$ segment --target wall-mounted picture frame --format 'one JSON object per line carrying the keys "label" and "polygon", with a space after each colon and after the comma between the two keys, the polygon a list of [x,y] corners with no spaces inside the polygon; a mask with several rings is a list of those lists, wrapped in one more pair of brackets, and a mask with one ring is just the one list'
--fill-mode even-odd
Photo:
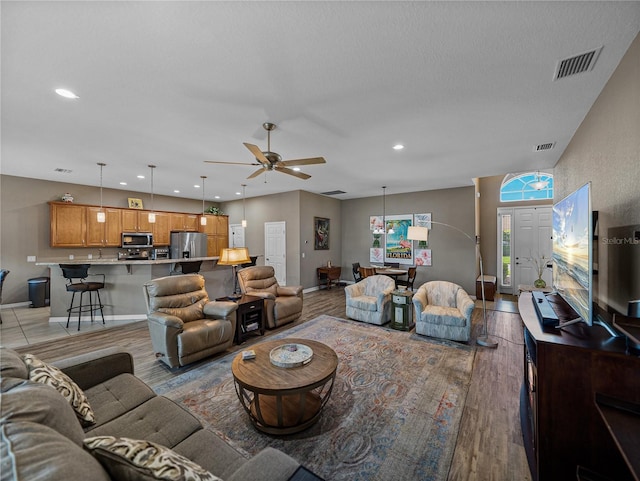
{"label": "wall-mounted picture frame", "polygon": [[[390,215],[385,217],[385,253],[384,262],[390,262],[402,264],[413,265],[414,254],[413,253],[413,243],[407,239],[408,230],[413,224],[413,214],[405,214],[403,215]],[[389,233],[390,229],[393,229],[393,233]]]}
{"label": "wall-mounted picture frame", "polygon": [[329,250],[330,230],[330,219],[326,218],[318,217],[314,217],[314,250]]}
{"label": "wall-mounted picture frame", "polygon": [[143,202],[141,199],[135,198],[128,198],[128,207],[131,209],[143,209]]}

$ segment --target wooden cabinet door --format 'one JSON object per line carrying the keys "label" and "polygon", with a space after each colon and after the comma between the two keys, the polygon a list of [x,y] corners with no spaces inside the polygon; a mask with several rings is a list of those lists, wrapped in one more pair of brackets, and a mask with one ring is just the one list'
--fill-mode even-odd
{"label": "wooden cabinet door", "polygon": [[218,215],[220,216],[215,216],[216,231],[215,232],[217,235],[227,237],[228,239],[228,216]]}
{"label": "wooden cabinet door", "polygon": [[218,248],[218,243],[217,236],[213,235],[208,235],[207,238],[207,256],[211,257],[215,257],[220,255],[220,251]]}
{"label": "wooden cabinet door", "polygon": [[156,221],[153,225],[153,238],[154,246],[168,246],[170,243],[170,214],[162,212],[163,213],[156,213]]}
{"label": "wooden cabinet door", "polygon": [[137,232],[138,228],[138,210],[124,209],[122,211],[122,228],[123,232]]}
{"label": "wooden cabinet door", "polygon": [[121,243],[122,222],[121,219],[121,210],[116,208],[103,208],[105,215],[105,222],[101,223],[97,222],[97,214],[102,210],[98,207],[89,206],[86,209],[87,228],[86,226],[86,246],[91,247],[119,247]]}
{"label": "wooden cabinet door", "polygon": [[198,228],[200,233],[205,233],[209,235],[217,234],[217,216],[210,215],[198,216],[203,217],[207,220],[207,224],[203,226],[199,222]]}
{"label": "wooden cabinet door", "polygon": [[[152,233],[153,231],[153,224],[149,223],[148,216],[151,211],[145,211],[141,210],[137,212],[138,219],[137,222],[138,229],[137,227],[137,232]],[[156,220],[158,216],[158,213],[156,213]]]}
{"label": "wooden cabinet door", "polygon": [[84,247],[86,236],[86,207],[82,205],[52,203],[50,206],[50,243],[51,247]]}
{"label": "wooden cabinet door", "polygon": [[170,230],[173,231],[180,231],[184,230],[184,214],[178,213],[171,213],[170,216]]}
{"label": "wooden cabinet door", "polygon": [[195,232],[198,232],[199,220],[199,216],[196,214],[185,214],[183,219],[184,223],[184,230]]}

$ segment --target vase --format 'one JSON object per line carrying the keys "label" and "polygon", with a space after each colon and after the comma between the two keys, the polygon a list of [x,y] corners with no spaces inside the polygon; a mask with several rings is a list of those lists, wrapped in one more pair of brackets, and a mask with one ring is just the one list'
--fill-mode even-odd
{"label": "vase", "polygon": [[539,278],[535,280],[534,285],[537,288],[542,288],[546,287],[546,282],[541,278]]}

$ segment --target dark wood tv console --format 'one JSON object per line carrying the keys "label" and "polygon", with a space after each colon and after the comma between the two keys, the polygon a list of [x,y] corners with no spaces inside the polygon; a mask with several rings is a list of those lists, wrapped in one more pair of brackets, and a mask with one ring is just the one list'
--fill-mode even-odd
{"label": "dark wood tv console", "polygon": [[[640,354],[628,350],[625,338],[613,338],[603,327],[596,325],[590,327],[584,323],[577,323],[561,329],[542,327],[535,312],[530,292],[523,292],[519,299],[519,311],[525,327],[524,370],[524,381],[521,392],[521,424],[526,452],[534,481],[575,479],[578,465],[615,481],[637,480],[638,473],[632,472],[633,467],[626,462],[630,453],[622,453],[597,407],[596,394],[635,404],[640,404]],[[629,424],[628,429],[637,429],[637,425]]]}

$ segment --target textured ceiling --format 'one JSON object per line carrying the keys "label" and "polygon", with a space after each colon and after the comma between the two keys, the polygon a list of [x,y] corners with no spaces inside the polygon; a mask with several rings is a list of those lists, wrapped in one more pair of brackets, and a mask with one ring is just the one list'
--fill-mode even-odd
{"label": "textured ceiling", "polygon": [[[154,193],[201,199],[200,175],[207,175],[206,199],[232,200],[245,182],[247,197],[300,189],[316,193],[342,189],[341,199],[380,195],[382,185],[388,185],[387,194],[471,185],[472,178],[554,166],[640,28],[640,2],[53,2],[1,2],[2,155],[0,169],[3,174],[90,185],[99,185],[99,162],[104,162],[104,187],[142,192],[149,191],[148,164],[155,164]],[[312,178],[306,181],[276,172],[245,180],[257,167],[204,164],[204,160],[255,162],[243,141],[266,149],[265,120],[278,124],[270,146],[285,159],[324,156],[328,164],[302,167]],[[554,82],[557,61],[603,46],[593,70]],[[79,100],[66,100],[53,93],[60,86],[77,92]],[[554,149],[536,154],[535,145],[553,141]],[[400,152],[391,149],[398,141],[407,147]]]}

